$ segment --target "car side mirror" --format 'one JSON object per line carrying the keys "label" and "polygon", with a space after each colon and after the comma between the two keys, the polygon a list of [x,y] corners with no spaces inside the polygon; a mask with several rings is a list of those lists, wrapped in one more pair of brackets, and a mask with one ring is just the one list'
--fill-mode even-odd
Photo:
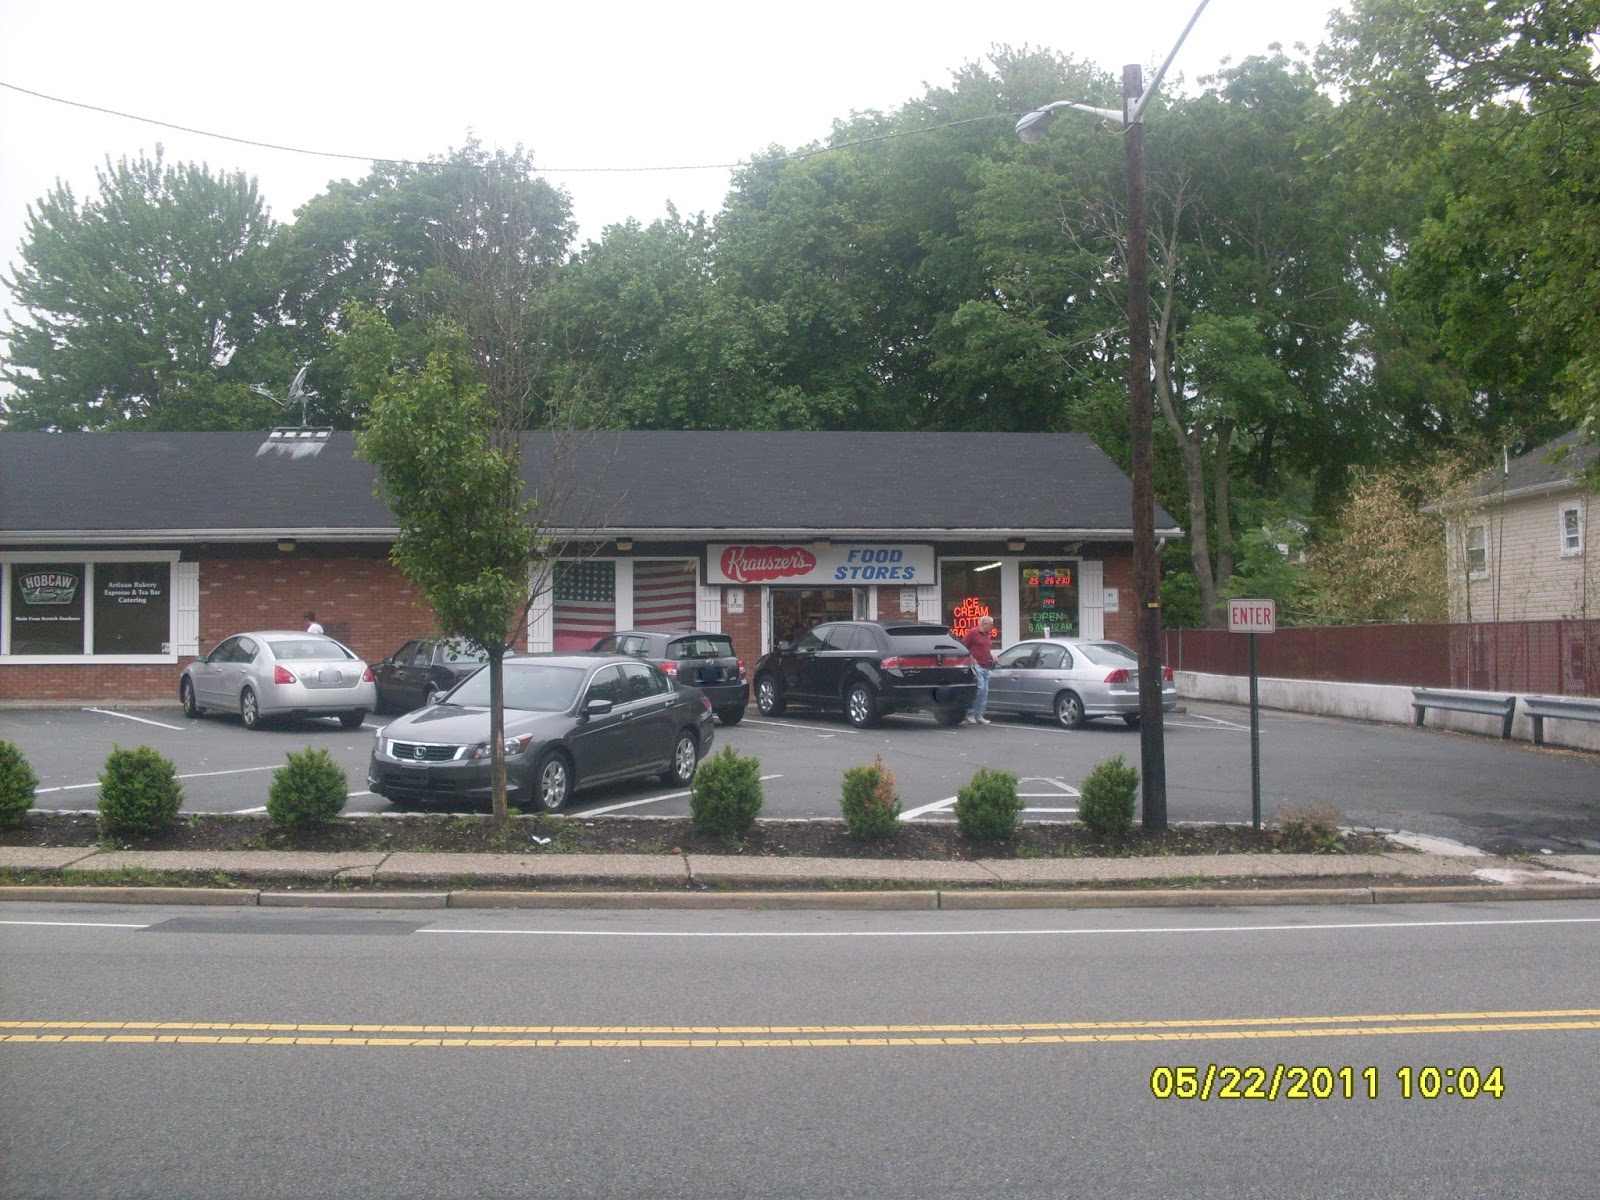
{"label": "car side mirror", "polygon": [[614,707],[614,702],[606,699],[597,698],[586,701],[583,710],[584,716],[598,716],[610,713]]}
{"label": "car side mirror", "polygon": [[776,644],[776,648],[780,651],[787,651],[791,648],[792,644],[790,641],[785,640],[781,640]]}

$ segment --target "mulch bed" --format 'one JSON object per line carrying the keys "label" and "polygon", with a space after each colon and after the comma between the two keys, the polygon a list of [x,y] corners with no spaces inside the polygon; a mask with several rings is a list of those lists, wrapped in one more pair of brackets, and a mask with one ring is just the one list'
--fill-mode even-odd
{"label": "mulch bed", "polygon": [[[147,838],[102,838],[94,814],[34,813],[18,828],[0,829],[0,846],[64,847],[102,845],[121,849],[199,851],[235,850],[639,854],[713,854],[949,860],[988,858],[1103,857],[1248,853],[1328,852],[1330,848],[1293,842],[1276,830],[1256,831],[1245,825],[1181,825],[1151,836],[1136,827],[1126,840],[1104,842],[1078,823],[1025,823],[1009,842],[969,842],[952,823],[903,823],[890,840],[858,842],[839,820],[760,820],[743,839],[731,840],[697,831],[687,818],[513,816],[503,829],[486,817],[451,815],[408,815],[341,819],[307,830],[281,830],[264,815],[185,815],[166,833]],[[1395,849],[1379,836],[1346,834],[1335,853],[1372,853]]]}

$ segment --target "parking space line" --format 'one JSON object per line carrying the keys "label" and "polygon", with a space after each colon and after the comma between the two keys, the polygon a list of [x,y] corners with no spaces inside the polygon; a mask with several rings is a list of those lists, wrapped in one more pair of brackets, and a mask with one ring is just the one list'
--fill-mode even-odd
{"label": "parking space line", "polygon": [[[578,816],[589,817],[690,796],[691,791],[679,791],[673,793],[605,806],[600,808],[584,810],[573,814]],[[782,774],[760,775],[761,782],[782,778]]]}
{"label": "parking space line", "polygon": [[958,797],[952,796],[914,809],[903,811],[900,816],[900,820],[909,822],[927,813],[945,811],[956,802]]}
{"label": "parking space line", "polygon": [[842,733],[853,735],[858,735],[864,732],[847,726],[839,727],[821,727],[767,719],[752,719],[746,718],[742,724],[757,726],[764,726],[809,730],[822,736],[832,736]]}
{"label": "parking space line", "polygon": [[96,708],[86,708],[84,711],[101,715],[105,715],[156,726],[165,729],[176,731],[183,731],[187,726],[166,724],[166,723],[111,710],[104,710]]}

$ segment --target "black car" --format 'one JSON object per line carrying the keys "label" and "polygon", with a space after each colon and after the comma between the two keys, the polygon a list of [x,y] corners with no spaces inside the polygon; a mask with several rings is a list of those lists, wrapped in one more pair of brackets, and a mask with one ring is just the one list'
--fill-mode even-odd
{"label": "black car", "polygon": [[[715,736],[710,702],[693,687],[676,687],[653,665],[621,656],[533,654],[504,661],[504,737],[508,802],[550,813],[562,808],[578,788],[634,777],[659,776],[667,785],[687,787]],[[489,692],[491,674],[486,666],[463,682],[442,701],[396,719],[378,731],[369,764],[367,787],[400,808],[463,803],[486,807],[492,802]]]}
{"label": "black car", "polygon": [[596,652],[627,654],[653,663],[675,682],[693,685],[708,696],[716,715],[724,724],[735,725],[742,719],[749,699],[749,687],[744,662],[737,657],[730,637],[724,634],[699,631],[651,631],[629,630],[606,635],[592,649]]}
{"label": "black car", "polygon": [[819,625],[761,658],[754,669],[757,710],[768,716],[780,716],[789,704],[843,710],[851,724],[860,727],[874,726],[883,715],[897,710],[922,709],[931,711],[942,725],[960,725],[976,693],[976,678],[971,657],[964,646],[943,625],[849,621]]}
{"label": "black car", "polygon": [[409,639],[395,653],[373,667],[377,690],[376,711],[406,712],[429,705],[485,663],[487,657],[481,650],[458,639],[438,637]]}

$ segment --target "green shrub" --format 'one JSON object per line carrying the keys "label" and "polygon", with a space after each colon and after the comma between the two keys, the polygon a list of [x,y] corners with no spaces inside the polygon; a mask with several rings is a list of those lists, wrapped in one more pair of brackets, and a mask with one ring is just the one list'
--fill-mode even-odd
{"label": "green shrub", "polygon": [[1003,841],[1013,836],[1024,803],[1017,793],[1017,778],[1014,774],[985,767],[979,769],[968,784],[959,790],[954,808],[960,833],[967,838],[979,841]]}
{"label": "green shrub", "polygon": [[1292,850],[1322,853],[1345,853],[1347,849],[1340,825],[1341,817],[1337,811],[1326,805],[1311,803],[1300,806],[1281,808],[1274,815],[1274,822],[1286,847]]}
{"label": "green shrub", "polygon": [[116,746],[108,757],[100,777],[99,820],[102,831],[109,833],[148,836],[163,832],[171,826],[181,806],[183,791],[172,762],[147,745],[128,750]]}
{"label": "green shrub", "polygon": [[309,748],[302,752],[289,752],[286,765],[275,772],[269,790],[266,807],[268,815],[275,824],[284,828],[305,828],[325,823],[336,817],[345,804],[348,791],[348,780],[344,770],[334,762],[326,750]]}
{"label": "green shrub", "polygon": [[897,831],[901,806],[894,775],[884,764],[881,756],[877,756],[873,765],[846,769],[844,776],[841,806],[844,819],[851,834],[859,840],[876,840],[889,837]]}
{"label": "green shrub", "polygon": [[1082,783],[1078,808],[1079,820],[1092,831],[1105,838],[1122,839],[1131,831],[1139,780],[1138,771],[1127,765],[1121,754],[1096,766]]}
{"label": "green shrub", "polygon": [[32,805],[38,780],[20,749],[10,742],[0,740],[0,826],[15,827],[24,823],[29,809]]}
{"label": "green shrub", "polygon": [[739,755],[728,745],[722,750],[701,763],[693,779],[690,800],[690,817],[695,827],[706,832],[726,837],[742,837],[764,806],[759,759]]}

